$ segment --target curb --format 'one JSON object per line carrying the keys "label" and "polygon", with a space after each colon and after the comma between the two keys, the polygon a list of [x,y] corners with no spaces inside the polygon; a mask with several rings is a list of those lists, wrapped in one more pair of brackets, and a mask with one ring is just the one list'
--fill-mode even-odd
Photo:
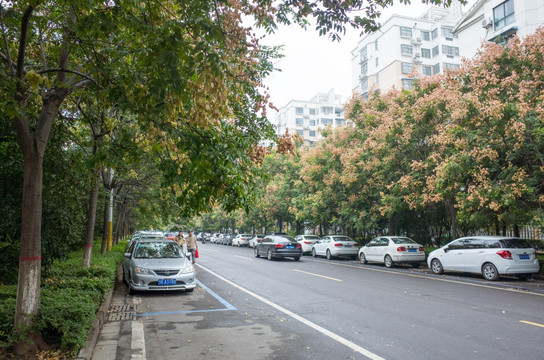
{"label": "curb", "polygon": [[91,358],[101,330],[107,318],[108,310],[110,307],[115,289],[116,284],[122,276],[122,268],[120,265],[117,270],[115,282],[104,300],[97,311],[95,320],[87,338],[85,347],[80,350],[75,360],[90,360]]}

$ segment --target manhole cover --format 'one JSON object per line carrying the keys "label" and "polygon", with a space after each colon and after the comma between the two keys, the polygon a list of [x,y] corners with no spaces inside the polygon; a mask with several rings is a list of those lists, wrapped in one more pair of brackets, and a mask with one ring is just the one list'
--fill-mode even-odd
{"label": "manhole cover", "polygon": [[134,306],[132,305],[126,305],[124,304],[120,305],[112,304],[110,307],[108,317],[108,321],[113,321],[130,320],[134,319]]}

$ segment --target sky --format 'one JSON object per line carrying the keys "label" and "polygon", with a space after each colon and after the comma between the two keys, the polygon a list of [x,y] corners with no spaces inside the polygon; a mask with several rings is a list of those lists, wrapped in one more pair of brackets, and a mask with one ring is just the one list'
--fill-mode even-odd
{"label": "sky", "polygon": [[[317,92],[327,92],[334,88],[336,93],[342,95],[342,101],[346,102],[351,96],[352,83],[351,64],[351,52],[357,45],[360,36],[358,31],[352,28],[347,28],[346,34],[340,42],[333,42],[326,36],[319,36],[317,31],[313,27],[305,31],[294,25],[287,27],[280,27],[276,33],[267,37],[262,43],[268,45],[284,45],[283,54],[286,56],[275,63],[275,67],[283,71],[274,73],[263,82],[268,88],[272,103],[279,108],[284,107],[290,100],[310,100]],[[392,7],[383,10],[379,22],[384,23],[392,14],[398,14],[417,17],[429,7],[418,0],[412,0],[412,5],[399,4],[397,0]],[[271,110],[268,114],[269,120],[273,121],[276,111]],[[464,10],[466,11],[475,0],[471,0]]]}

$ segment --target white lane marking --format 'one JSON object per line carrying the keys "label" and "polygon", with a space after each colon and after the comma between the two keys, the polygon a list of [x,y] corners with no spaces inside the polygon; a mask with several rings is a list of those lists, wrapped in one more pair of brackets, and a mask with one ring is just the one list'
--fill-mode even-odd
{"label": "white lane marking", "polygon": [[342,282],[343,280],[330,277],[314,273],[304,271],[296,269],[293,269],[294,271],[302,273],[307,274],[314,276],[323,278],[336,281],[338,282]]}
{"label": "white lane marking", "polygon": [[259,295],[249,290],[244,288],[199,264],[196,265],[232,286],[240,290],[291,317],[338,342],[367,357],[372,360],[385,360],[385,359],[354,343],[322,327],[278,305]]}
{"label": "white lane marking", "polygon": [[411,277],[427,279],[437,281],[453,283],[478,287],[486,288],[511,292],[521,293],[530,295],[534,295],[544,297],[544,293],[532,292],[524,289],[510,288],[501,287],[468,282],[464,281],[444,278],[439,278],[431,276],[425,275],[421,275],[412,273],[408,273],[368,267],[351,265],[347,264],[343,264],[332,262],[308,259],[307,261],[312,261],[332,265],[341,266],[370,271],[380,272]]}
{"label": "white lane marking", "polygon": [[[138,320],[133,320],[131,326],[132,333],[131,340],[131,346],[132,354],[131,359],[140,360],[146,360],[145,339],[143,323]],[[139,305],[141,303],[141,299],[138,295],[133,297],[133,303],[136,310],[136,305]]]}
{"label": "white lane marking", "polygon": [[247,260],[254,261],[254,259],[252,258],[242,256],[236,255],[237,258],[239,258]]}

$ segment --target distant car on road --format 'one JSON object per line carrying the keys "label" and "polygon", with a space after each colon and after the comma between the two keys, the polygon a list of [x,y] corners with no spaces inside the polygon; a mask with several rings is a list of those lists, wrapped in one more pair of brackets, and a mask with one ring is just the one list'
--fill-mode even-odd
{"label": "distant car on road", "polygon": [[348,236],[344,235],[326,235],[319,241],[313,244],[312,249],[312,257],[325,256],[328,260],[338,257],[342,256],[351,257],[352,259],[356,259],[358,254],[358,244],[352,239]]}
{"label": "distant car on road", "polygon": [[255,257],[266,256],[270,260],[277,258],[292,257],[295,261],[299,261],[302,254],[302,250],[301,245],[288,235],[267,235],[262,241],[258,243],[254,249]]}
{"label": "distant car on road", "polygon": [[303,253],[304,254],[309,254],[311,253],[313,244],[322,239],[319,236],[315,235],[298,235],[293,238],[301,245]]}
{"label": "distant car on road", "polygon": [[238,234],[232,241],[232,246],[239,246],[237,247],[243,246],[248,247],[249,245],[249,240],[251,239],[251,235],[249,234]]}
{"label": "distant car on road", "polygon": [[188,292],[192,292],[196,286],[196,282],[195,269],[183,252],[182,248],[174,241],[164,238],[162,239],[142,239],[134,241],[129,247],[122,262],[123,280],[127,285],[129,293],[134,290],[143,291],[184,290]]}
{"label": "distant car on road", "polygon": [[535,250],[526,240],[513,237],[489,236],[470,236],[457,239],[438,249],[433,251],[428,255],[427,262],[430,269],[436,274],[441,274],[446,271],[480,273],[486,280],[493,281],[498,279],[502,275],[512,275],[524,280],[539,271],[539,264]]}
{"label": "distant car on road", "polygon": [[392,267],[397,263],[406,263],[410,264],[414,267],[419,267],[421,262],[425,262],[425,254],[424,247],[408,237],[400,236],[382,236],[374,239],[359,249],[358,256],[361,262],[364,264],[368,262],[382,263],[388,268]]}

